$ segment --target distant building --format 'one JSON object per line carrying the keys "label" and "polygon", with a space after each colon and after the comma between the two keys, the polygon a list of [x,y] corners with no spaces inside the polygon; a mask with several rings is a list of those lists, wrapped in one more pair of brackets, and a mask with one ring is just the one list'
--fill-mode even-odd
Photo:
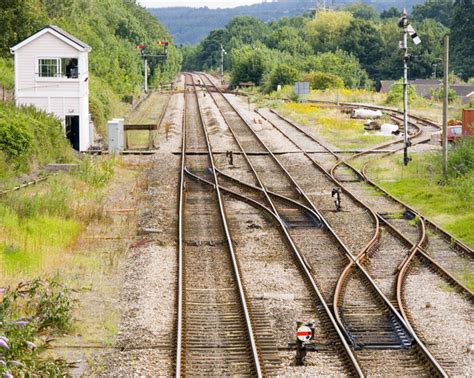
{"label": "distant building", "polygon": [[[415,88],[417,95],[426,98],[432,98],[432,92],[442,87],[443,85],[441,80],[423,79],[415,79],[408,82]],[[470,84],[450,84],[450,88],[456,92],[457,96],[461,98],[464,103],[468,103],[471,98],[470,95],[474,90],[474,85]],[[394,84],[398,82],[394,80],[381,80],[380,93],[389,93],[390,87]]]}
{"label": "distant building", "polygon": [[90,123],[89,108],[89,86],[88,57],[91,47],[54,25],[49,25],[10,49],[14,55],[15,71],[15,96],[17,105],[32,105],[39,109],[52,113],[62,120],[65,133],[74,148],[79,151],[86,151],[93,142],[93,131]]}

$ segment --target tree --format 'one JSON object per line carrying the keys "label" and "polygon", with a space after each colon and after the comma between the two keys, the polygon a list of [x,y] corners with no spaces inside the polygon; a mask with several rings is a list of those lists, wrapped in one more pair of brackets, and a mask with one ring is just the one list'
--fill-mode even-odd
{"label": "tree", "polygon": [[345,10],[351,13],[356,18],[360,18],[366,20],[372,20],[378,18],[378,13],[374,7],[370,5],[365,4],[361,2],[356,2],[345,7]]}
{"label": "tree", "polygon": [[428,18],[436,20],[444,25],[448,27],[452,16],[453,8],[453,0],[428,0],[423,4],[418,4],[413,7],[412,15],[414,20],[421,22]]}
{"label": "tree", "polygon": [[402,12],[398,9],[394,7],[392,7],[388,9],[381,12],[380,17],[382,19],[387,19],[391,18],[400,17],[400,16]]}
{"label": "tree", "polygon": [[456,0],[454,4],[453,15],[451,25],[451,53],[452,69],[464,79],[474,76],[474,6],[472,0]]}
{"label": "tree", "polygon": [[288,52],[294,55],[296,54],[307,55],[311,54],[312,50],[310,45],[305,41],[302,38],[298,32],[298,30],[292,27],[288,26],[284,26],[271,32],[266,41],[267,46],[270,48]]}
{"label": "tree", "polygon": [[347,51],[357,57],[361,65],[373,79],[379,79],[378,65],[383,55],[383,41],[380,35],[379,30],[375,27],[373,22],[361,19],[353,19],[348,27],[342,35],[342,39],[341,48]]}
{"label": "tree", "polygon": [[348,12],[334,11],[336,12],[317,12],[314,18],[308,21],[305,26],[305,36],[307,41],[312,45],[314,52],[321,52],[334,51],[339,48],[342,41],[342,35],[349,26],[354,17]]}
{"label": "tree", "polygon": [[286,85],[293,84],[297,81],[299,74],[297,70],[290,66],[286,64],[277,64],[272,70],[269,75],[267,81],[266,85],[267,92],[277,89],[278,84],[283,86]]}
{"label": "tree", "polygon": [[253,48],[249,45],[245,45],[240,48],[232,50],[231,58],[232,62],[232,69],[231,76],[233,86],[237,85],[241,82],[253,82],[258,85],[260,84],[263,75],[266,69],[266,64],[264,54],[261,48]]}
{"label": "tree", "polygon": [[10,55],[9,48],[37,31],[47,23],[47,19],[42,9],[38,0],[2,0],[0,7],[0,56],[9,57]]}
{"label": "tree", "polygon": [[262,40],[269,34],[270,30],[269,26],[262,21],[254,17],[246,16],[237,16],[239,17],[234,17],[231,21],[226,27],[227,32],[237,40],[244,44],[254,44],[258,41]]}
{"label": "tree", "polygon": [[344,84],[343,80],[338,76],[330,73],[322,72],[311,72],[305,75],[304,80],[310,82],[311,88],[314,89],[322,90],[336,88],[343,88]]}
{"label": "tree", "polygon": [[338,50],[335,52],[329,52],[317,54],[315,57],[308,61],[306,69],[308,71],[317,71],[334,74],[340,77],[344,81],[344,85],[349,88],[368,87],[372,84],[365,70],[361,67],[357,58],[348,52],[342,50]]}
{"label": "tree", "polygon": [[415,60],[410,65],[410,74],[411,78],[424,78],[431,77],[434,72],[434,65],[436,65],[437,76],[443,74],[442,55],[443,57],[443,38],[446,33],[448,33],[448,29],[439,22],[432,19],[426,19],[415,28],[422,41],[421,45],[411,46],[411,52],[415,55]]}

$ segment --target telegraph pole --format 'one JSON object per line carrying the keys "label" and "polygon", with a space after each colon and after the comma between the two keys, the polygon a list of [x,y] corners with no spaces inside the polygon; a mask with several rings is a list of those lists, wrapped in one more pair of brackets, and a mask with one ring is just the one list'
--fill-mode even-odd
{"label": "telegraph pole", "polygon": [[443,130],[442,134],[443,158],[443,175],[446,180],[447,176],[448,150],[448,137],[447,133],[448,119],[448,98],[449,84],[448,80],[449,72],[449,36],[445,34],[444,41],[444,57],[443,62],[444,66],[443,89],[444,89],[443,104]]}

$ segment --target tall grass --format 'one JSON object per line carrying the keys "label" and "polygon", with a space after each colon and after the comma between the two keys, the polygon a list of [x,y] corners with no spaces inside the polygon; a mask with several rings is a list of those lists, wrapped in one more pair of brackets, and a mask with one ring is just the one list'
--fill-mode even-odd
{"label": "tall grass", "polygon": [[116,162],[111,159],[102,160],[87,158],[82,162],[78,171],[71,174],[61,174],[42,184],[20,192],[15,192],[0,198],[0,283],[16,276],[34,277],[44,271],[56,271],[66,259],[66,252],[73,248],[78,236],[83,228],[92,221],[103,219],[104,213],[104,198],[103,189],[113,175]]}
{"label": "tall grass", "polygon": [[456,145],[449,151],[448,170],[448,180],[444,179],[442,173],[441,154],[437,152],[420,154],[413,154],[413,159],[407,167],[403,165],[401,157],[397,155],[377,161],[372,162],[370,172],[371,176],[378,180],[379,184],[396,196],[417,208],[425,215],[433,219],[469,245],[474,246],[474,140],[470,139]]}

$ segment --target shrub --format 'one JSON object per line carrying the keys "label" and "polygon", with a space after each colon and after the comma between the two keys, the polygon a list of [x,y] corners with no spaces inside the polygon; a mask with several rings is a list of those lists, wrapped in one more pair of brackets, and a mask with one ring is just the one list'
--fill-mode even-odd
{"label": "shrub", "polygon": [[[388,95],[386,99],[386,104],[396,105],[403,101],[403,88],[402,81],[398,81],[391,86]],[[418,95],[416,93],[416,88],[412,85],[408,85],[408,100],[409,104],[412,103],[418,99]]]}
{"label": "shrub", "polygon": [[101,161],[95,160],[92,156],[84,159],[77,173],[82,180],[91,186],[95,188],[101,188],[105,186],[113,176],[115,166],[115,162],[113,159],[109,159]]}
{"label": "shrub", "polygon": [[[444,89],[440,87],[435,90],[432,91],[433,100],[434,99],[440,101],[442,101],[444,98]],[[457,98],[457,94],[455,90],[451,88],[449,88],[448,91],[448,102],[452,102],[456,100]]]}
{"label": "shrub", "polygon": [[267,78],[266,86],[267,92],[269,92],[276,89],[278,85],[284,86],[285,85],[289,85],[294,83],[298,80],[299,72],[295,69],[286,64],[277,64],[270,73]]}
{"label": "shrub", "polygon": [[318,72],[311,72],[305,76],[305,81],[309,81],[312,89],[321,90],[336,88],[343,88],[344,84],[343,80],[338,76],[334,74],[322,72],[316,71]]}
{"label": "shrub", "polygon": [[10,119],[0,118],[0,147],[6,154],[9,159],[17,158],[25,155],[29,152],[33,138],[32,134],[25,124],[22,119],[16,118]]}
{"label": "shrub", "polygon": [[448,169],[450,177],[460,177],[472,173],[474,174],[474,138],[463,138],[460,142],[456,143],[454,148],[450,152],[448,156]]}

